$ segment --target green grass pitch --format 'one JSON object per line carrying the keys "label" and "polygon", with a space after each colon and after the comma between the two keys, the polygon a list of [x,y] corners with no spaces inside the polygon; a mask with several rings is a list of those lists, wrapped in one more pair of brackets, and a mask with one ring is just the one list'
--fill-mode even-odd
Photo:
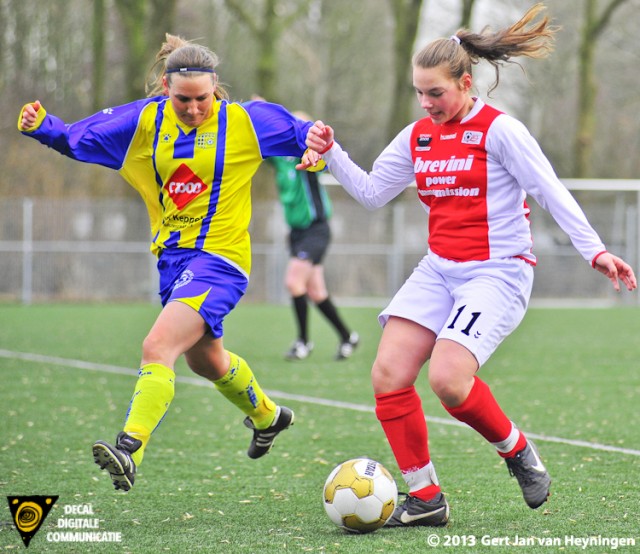
{"label": "green grass pitch", "polygon": [[[265,390],[296,411],[296,424],[278,438],[270,455],[252,461],[245,455],[251,434],[242,424],[243,415],[179,361],[175,400],[164,422],[155,433],[130,494],[113,491],[110,479],[93,464],[90,447],[95,439],[113,440],[121,425],[134,384],[141,342],[159,310],[156,306],[140,305],[0,305],[0,496],[56,495],[60,497],[29,545],[30,552],[184,553],[189,552],[259,553],[306,552],[339,553],[393,553],[434,551],[535,553],[544,552],[629,552],[640,550],[640,430],[637,421],[640,392],[639,311],[633,308],[587,310],[531,309],[522,324],[480,371],[508,415],[535,439],[553,479],[551,500],[535,512],[526,507],[517,484],[497,455],[480,436],[449,417],[429,389],[425,371],[417,384],[428,420],[431,453],[443,488],[451,505],[451,522],[447,528],[382,529],[369,535],[348,535],[332,525],[324,513],[321,497],[325,477],[340,461],[359,456],[372,457],[390,468],[401,490],[405,488],[374,413],[369,374],[380,334],[375,309],[353,308],[341,310],[362,338],[361,346],[348,361],[333,361],[338,339],[314,311],[310,329],[317,349],[303,362],[287,362],[282,358],[294,335],[293,320],[288,306],[240,305],[225,322],[225,346],[247,359]],[[58,520],[97,518],[100,533],[120,533],[120,542],[88,543],[55,542],[49,539],[61,531]],[[24,549],[5,499],[0,497],[0,553]],[[93,516],[65,516],[65,506],[92,506]],[[614,541],[635,539],[635,547]]]}

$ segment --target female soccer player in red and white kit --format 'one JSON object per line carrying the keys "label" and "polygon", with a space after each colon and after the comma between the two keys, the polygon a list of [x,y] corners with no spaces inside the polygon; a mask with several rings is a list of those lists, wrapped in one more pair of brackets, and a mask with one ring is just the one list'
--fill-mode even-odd
{"label": "female soccer player in red and white kit", "polygon": [[500,408],[489,387],[477,375],[478,370],[522,320],[529,302],[536,259],[532,251],[527,193],[552,214],[582,256],[620,291],[619,279],[630,291],[637,287],[634,271],[621,259],[608,252],[575,200],[559,180],[537,143],[522,123],[472,96],[472,66],[484,58],[495,67],[497,83],[499,64],[516,56],[543,57],[551,50],[554,32],[546,15],[536,19],[545,7],[537,3],[513,26],[496,32],[487,29],[478,34],[462,28],[454,36],[433,41],[413,57],[413,83],[419,103],[428,116],[404,128],[376,160],[369,174],[357,166],[335,140],[332,128],[318,120],[307,134],[307,145],[313,152],[305,156],[299,168],[315,164],[320,154],[335,177],[355,199],[370,210],[386,204],[415,180],[418,198],[429,215],[429,251],[378,318],[384,329],[372,370],[377,415],[410,493],[388,521],[387,526],[446,525],[450,508],[441,490],[428,448],[427,428],[421,402],[414,386],[423,365],[429,360],[429,384],[449,414],[472,427],[493,445],[519,483],[526,503],[535,510],[547,500],[551,480],[534,446]]}

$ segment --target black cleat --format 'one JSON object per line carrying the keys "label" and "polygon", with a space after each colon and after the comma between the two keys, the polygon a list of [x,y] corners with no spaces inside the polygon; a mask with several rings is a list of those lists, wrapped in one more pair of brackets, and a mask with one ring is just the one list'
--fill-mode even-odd
{"label": "black cleat", "polygon": [[276,416],[271,426],[265,429],[256,429],[250,417],[246,417],[244,421],[245,426],[253,430],[253,437],[247,453],[250,458],[256,459],[261,457],[269,452],[277,435],[282,431],[290,427],[294,422],[294,412],[288,408],[283,406],[278,406],[276,410]]}
{"label": "black cleat", "polygon": [[385,525],[387,527],[400,527],[423,526],[438,527],[445,526],[449,519],[449,506],[443,494],[439,493],[433,500],[428,501],[424,501],[416,497],[411,496],[405,493],[399,493],[406,496],[405,502],[397,506],[394,512]]}
{"label": "black cleat", "polygon": [[131,454],[137,451],[142,445],[141,441],[130,436],[123,432],[119,432],[115,446],[103,441],[96,441],[93,446],[93,454],[95,463],[99,465],[101,470],[107,470],[110,475],[114,486],[116,490],[128,491],[133,487],[136,471],[136,465],[132,459]]}
{"label": "black cleat", "polygon": [[541,506],[548,499],[551,479],[545,467],[541,461],[537,449],[533,443],[528,440],[525,448],[521,450],[513,457],[504,459],[511,475],[515,476],[522,490],[524,499],[530,508],[535,509]]}

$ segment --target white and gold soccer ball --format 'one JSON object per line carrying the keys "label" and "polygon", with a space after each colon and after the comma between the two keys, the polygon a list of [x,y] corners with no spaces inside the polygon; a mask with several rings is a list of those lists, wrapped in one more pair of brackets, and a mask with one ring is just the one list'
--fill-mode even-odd
{"label": "white and gold soccer ball", "polygon": [[391,473],[378,462],[367,458],[357,458],[343,462],[333,469],[326,480],[323,491],[324,507],[329,517],[333,523],[349,532],[358,533],[368,533],[374,531],[383,526],[393,513],[397,503],[397,487]]}

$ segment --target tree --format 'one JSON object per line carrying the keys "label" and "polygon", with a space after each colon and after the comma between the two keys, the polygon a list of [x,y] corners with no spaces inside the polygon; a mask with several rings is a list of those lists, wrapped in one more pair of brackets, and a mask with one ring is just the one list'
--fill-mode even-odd
{"label": "tree", "polygon": [[[413,91],[410,85],[411,79],[411,59],[419,29],[420,13],[424,4],[424,0],[390,0],[390,5],[394,21],[393,44],[393,55],[395,62],[392,66],[393,92],[393,107],[389,116],[386,137],[389,142],[411,119],[411,115],[413,99]],[[475,0],[463,0],[461,8],[460,27],[470,27]]]}
{"label": "tree", "polygon": [[127,50],[125,73],[125,81],[128,101],[144,96],[144,77],[155,53],[159,48],[167,31],[172,28],[175,15],[177,0],[114,0],[122,21]]}
{"label": "tree", "polygon": [[276,0],[265,0],[260,2],[260,10],[252,10],[247,7],[245,2],[238,0],[224,0],[226,7],[237,19],[241,23],[247,27],[258,44],[257,77],[257,92],[266,99],[273,102],[282,102],[279,84],[277,78],[277,66],[278,62],[276,51],[278,41],[285,30],[308,9],[307,2],[283,2]]}
{"label": "tree", "polygon": [[417,34],[423,0],[391,0],[391,8],[395,24],[393,34],[393,48],[394,60],[391,71],[393,81],[392,90],[392,108],[389,115],[386,132],[388,142],[411,120],[411,108],[413,100],[413,90],[410,85],[411,81],[411,59]]}
{"label": "tree", "polygon": [[469,28],[471,27],[472,14],[475,0],[463,0],[462,5],[462,11],[461,18],[460,27]]}
{"label": "tree", "polygon": [[593,144],[596,122],[596,104],[597,88],[595,72],[595,54],[598,40],[606,29],[615,11],[628,0],[611,0],[598,15],[598,0],[584,0],[584,20],[579,49],[578,118],[577,128],[574,146],[574,176],[579,179],[591,175],[592,170]]}
{"label": "tree", "polygon": [[105,0],[94,0],[93,11],[92,34],[92,47],[93,57],[92,72],[93,94],[93,111],[96,111],[104,107],[106,84],[105,76],[106,60],[106,45],[104,29],[106,28],[106,21]]}

